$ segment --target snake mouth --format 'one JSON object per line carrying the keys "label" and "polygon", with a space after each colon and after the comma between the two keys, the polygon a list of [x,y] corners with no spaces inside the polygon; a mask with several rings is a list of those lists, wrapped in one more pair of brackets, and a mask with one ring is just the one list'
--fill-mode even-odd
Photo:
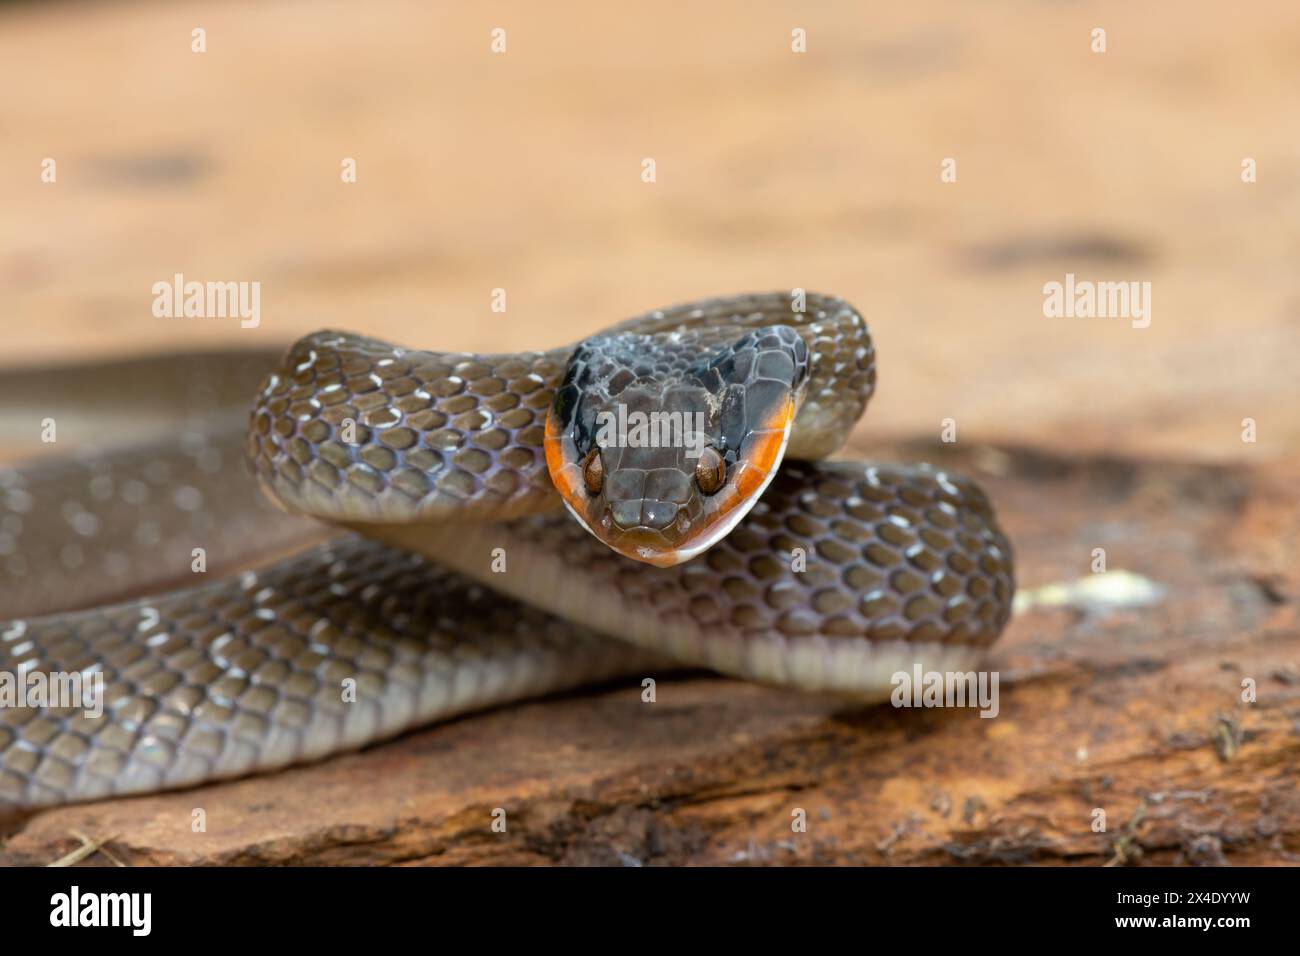
{"label": "snake mouth", "polygon": [[575,443],[552,409],[547,418],[544,444],[548,471],[568,511],[582,527],[615,552],[642,563],[667,568],[691,560],[726,536],[751,510],[777,472],[789,441],[795,415],[795,396],[789,395],[755,428],[746,435],[729,469],[724,486],[715,493],[702,499],[706,503],[691,517],[683,510],[667,529],[639,525],[621,526],[612,519],[608,504],[601,495],[591,493],[584,483],[581,464]]}

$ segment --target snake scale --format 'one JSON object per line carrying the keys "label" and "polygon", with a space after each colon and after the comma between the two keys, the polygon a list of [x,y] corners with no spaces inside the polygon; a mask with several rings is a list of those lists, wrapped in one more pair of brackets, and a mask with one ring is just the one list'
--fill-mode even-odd
{"label": "snake scale", "polygon": [[[841,299],[773,293],[710,300],[645,314],[569,348],[495,356],[422,352],[339,331],[313,333],[282,354],[232,353],[136,360],[69,372],[13,372],[0,385],[7,432],[28,433],[49,415],[80,436],[126,433],[141,422],[166,429],[166,437],[0,469],[0,647],[0,675],[103,674],[102,715],[78,706],[0,706],[0,814],[121,794],[143,793],[271,770],[362,746],[445,717],[619,677],[656,675],[683,665],[807,691],[883,700],[896,670],[974,668],[1007,621],[1014,587],[1010,547],[983,492],[967,478],[929,466],[812,461],[836,451],[864,409],[875,385],[875,352],[864,320]],[[677,409],[701,424],[689,447],[594,439],[596,421],[616,409]],[[248,472],[278,508],[259,500]]]}

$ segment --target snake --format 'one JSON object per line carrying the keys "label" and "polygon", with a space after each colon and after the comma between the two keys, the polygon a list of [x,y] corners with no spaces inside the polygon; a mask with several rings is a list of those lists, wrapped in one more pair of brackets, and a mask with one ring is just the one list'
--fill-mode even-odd
{"label": "snake", "polygon": [[[322,759],[463,714],[598,684],[693,669],[866,704],[886,699],[898,671],[966,671],[978,666],[1009,618],[1014,587],[1012,549],[984,492],[966,476],[930,465],[833,460],[876,389],[876,352],[864,318],[839,297],[783,291],[710,299],[642,314],[564,348],[493,355],[423,351],[336,329],[306,335],[287,350],[200,352],[9,372],[0,381],[6,440],[52,425],[73,434],[74,453],[38,456],[0,469],[0,814],[24,814],[55,805],[187,787]],[[56,698],[57,682],[81,677],[81,698]],[[47,675],[45,699],[33,699],[36,675]]]}

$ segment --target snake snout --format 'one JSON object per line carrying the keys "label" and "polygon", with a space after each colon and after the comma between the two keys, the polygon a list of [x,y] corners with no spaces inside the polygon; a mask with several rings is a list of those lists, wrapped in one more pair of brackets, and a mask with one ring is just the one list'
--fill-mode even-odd
{"label": "snake snout", "polygon": [[681,507],[675,503],[649,499],[632,500],[611,504],[610,513],[614,527],[621,532],[627,532],[645,528],[661,531],[667,529],[677,517]]}
{"label": "snake snout", "polygon": [[666,530],[676,522],[684,504],[689,501],[692,491],[689,478],[673,467],[652,469],[626,468],[608,475],[606,487],[606,501],[611,520],[618,531],[627,532],[639,529]]}

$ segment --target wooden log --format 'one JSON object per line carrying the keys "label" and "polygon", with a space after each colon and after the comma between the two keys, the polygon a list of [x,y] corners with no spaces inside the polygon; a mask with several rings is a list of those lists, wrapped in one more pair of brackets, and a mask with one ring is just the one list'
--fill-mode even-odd
{"label": "wooden log", "polygon": [[[975,710],[864,708],[706,676],[661,680],[654,703],[643,703],[640,685],[614,687],[470,717],[315,766],[190,791],[52,810],[26,820],[0,848],[0,863],[46,863],[77,849],[82,832],[127,864],[1006,864],[1274,864],[1300,861],[1300,637],[1296,463],[1243,468],[1112,458],[1063,458],[1027,449],[912,444],[884,449],[885,457],[932,460],[980,477],[1015,545],[1023,605],[990,662],[1000,675],[999,714],[983,720]],[[1092,574],[1093,548],[1106,549],[1107,574]],[[195,807],[206,813],[206,833],[190,830]],[[1256,701],[1242,702],[1244,678],[1255,681]],[[504,809],[505,832],[492,829]]]}

